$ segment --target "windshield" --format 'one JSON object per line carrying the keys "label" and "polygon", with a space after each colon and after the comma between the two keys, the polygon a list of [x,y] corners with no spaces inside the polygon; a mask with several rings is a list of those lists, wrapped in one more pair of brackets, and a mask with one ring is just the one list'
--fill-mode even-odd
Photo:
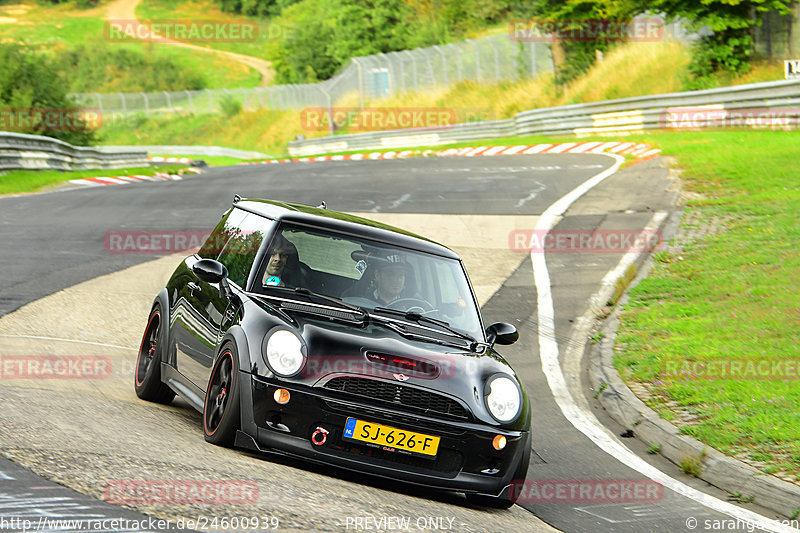
{"label": "windshield", "polygon": [[272,240],[258,270],[258,282],[253,290],[266,294],[274,287],[291,288],[303,287],[317,293],[341,299],[345,302],[358,306],[369,312],[394,316],[383,312],[380,308],[417,313],[426,317],[446,322],[451,327],[476,339],[483,339],[479,316],[469,284],[460,261],[327,231],[283,225]]}

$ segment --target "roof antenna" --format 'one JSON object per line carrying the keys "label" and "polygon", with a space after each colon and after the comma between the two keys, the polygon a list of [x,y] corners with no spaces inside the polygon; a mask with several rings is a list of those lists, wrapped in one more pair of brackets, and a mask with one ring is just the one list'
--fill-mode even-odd
{"label": "roof antenna", "polygon": [[235,194],[233,199],[233,203],[237,203],[241,201],[243,199],[239,194]]}
{"label": "roof antenna", "polygon": [[327,205],[325,201],[324,200],[317,206],[315,207],[322,209],[327,209]]}

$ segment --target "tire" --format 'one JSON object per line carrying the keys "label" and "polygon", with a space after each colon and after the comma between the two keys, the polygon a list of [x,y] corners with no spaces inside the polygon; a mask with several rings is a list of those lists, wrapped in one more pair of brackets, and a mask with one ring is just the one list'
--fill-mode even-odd
{"label": "tire", "polygon": [[162,327],[160,304],[155,304],[148,320],[140,347],[134,372],[134,383],[137,396],[142,399],[153,402],[164,404],[170,403],[175,396],[175,392],[170,389],[161,379],[161,364],[163,351],[165,346],[164,339],[166,334]]}
{"label": "tire", "polygon": [[239,384],[238,371],[238,356],[234,347],[230,344],[226,344],[222,349],[220,354],[213,366],[206,392],[203,415],[203,421],[205,440],[216,445],[230,447],[233,443],[240,424]]}

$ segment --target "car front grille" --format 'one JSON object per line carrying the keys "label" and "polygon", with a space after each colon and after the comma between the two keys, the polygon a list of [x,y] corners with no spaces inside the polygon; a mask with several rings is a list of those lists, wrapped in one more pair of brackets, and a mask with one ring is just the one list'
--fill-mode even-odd
{"label": "car front grille", "polygon": [[338,377],[326,382],[325,388],[342,392],[353,395],[398,405],[423,412],[464,419],[469,418],[466,409],[456,401],[438,394],[414,387],[371,379],[351,377]]}

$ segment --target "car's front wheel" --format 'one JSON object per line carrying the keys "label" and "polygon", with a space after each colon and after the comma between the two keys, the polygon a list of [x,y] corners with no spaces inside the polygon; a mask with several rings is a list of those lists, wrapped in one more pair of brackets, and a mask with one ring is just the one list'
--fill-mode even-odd
{"label": "car's front wheel", "polygon": [[235,348],[229,344],[224,346],[213,367],[209,381],[205,399],[203,417],[205,440],[220,446],[229,446],[233,444],[239,425],[239,410],[238,361]]}
{"label": "car's front wheel", "polygon": [[161,363],[164,346],[163,338],[164,334],[161,313],[159,304],[155,304],[151,312],[144,334],[137,359],[135,370],[135,390],[138,397],[145,400],[160,403],[167,404],[175,397],[175,393],[161,379]]}

